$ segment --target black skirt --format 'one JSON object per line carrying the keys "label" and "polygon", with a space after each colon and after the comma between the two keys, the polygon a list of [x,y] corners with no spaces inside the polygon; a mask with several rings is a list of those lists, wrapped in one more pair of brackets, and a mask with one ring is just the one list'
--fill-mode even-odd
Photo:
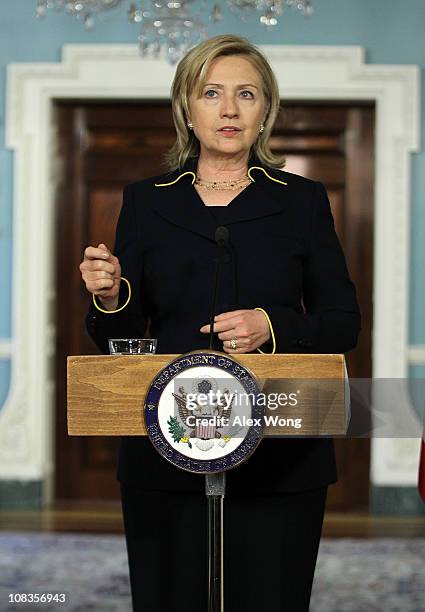
{"label": "black skirt", "polygon": [[[326,500],[327,486],[309,490],[287,493],[226,495],[224,502],[224,608],[226,612],[241,610],[245,612],[304,612],[308,611]],[[128,555],[133,606],[134,612],[207,612],[208,577],[207,502],[204,494],[191,492],[146,491],[121,482],[122,503]]]}

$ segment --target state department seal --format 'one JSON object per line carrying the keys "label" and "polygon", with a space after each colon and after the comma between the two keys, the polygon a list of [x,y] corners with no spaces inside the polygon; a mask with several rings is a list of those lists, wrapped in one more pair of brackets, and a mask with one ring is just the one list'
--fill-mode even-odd
{"label": "state department seal", "polygon": [[144,407],[144,417],[146,429],[152,444],[163,457],[181,469],[196,473],[205,474],[225,471],[237,466],[250,456],[261,440],[264,427],[264,406],[258,405],[256,399],[261,390],[253,374],[231,356],[211,350],[197,350],[182,355],[171,362],[157,374],[149,386]]}

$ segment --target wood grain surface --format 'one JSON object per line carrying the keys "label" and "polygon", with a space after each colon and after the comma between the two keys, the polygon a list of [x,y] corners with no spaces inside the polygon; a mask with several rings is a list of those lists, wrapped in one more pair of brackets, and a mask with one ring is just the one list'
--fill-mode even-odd
{"label": "wood grain surface", "polygon": [[[157,374],[180,355],[163,354],[121,356],[97,355],[69,356],[67,366],[67,404],[68,434],[72,436],[101,436],[146,435],[143,416],[145,399],[151,382]],[[231,357],[250,370],[257,380],[263,394],[297,393],[297,406],[279,405],[274,409],[266,409],[266,415],[279,416],[287,421],[279,426],[266,426],[264,436],[289,435],[343,435],[347,428],[347,402],[344,354],[316,354],[242,354]],[[299,429],[287,424],[288,420],[302,418],[302,425]]]}

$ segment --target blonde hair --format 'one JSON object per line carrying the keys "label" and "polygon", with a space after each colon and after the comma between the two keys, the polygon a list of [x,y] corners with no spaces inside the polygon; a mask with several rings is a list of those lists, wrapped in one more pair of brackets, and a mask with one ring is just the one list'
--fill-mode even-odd
{"label": "blonde hair", "polygon": [[189,114],[189,100],[192,93],[196,92],[200,95],[211,64],[217,57],[236,55],[241,55],[256,68],[262,79],[263,91],[266,102],[267,114],[263,129],[252,146],[254,152],[262,163],[271,167],[282,168],[285,164],[285,156],[275,154],[269,149],[268,141],[280,109],[280,99],[277,81],[273,71],[265,56],[248,39],[230,34],[225,34],[213,37],[203,41],[188,51],[178,64],[171,88],[172,113],[176,131],[176,140],[171,148],[164,155],[165,163],[171,171],[183,167],[187,159],[199,155],[200,145],[194,133],[187,127],[187,118]]}

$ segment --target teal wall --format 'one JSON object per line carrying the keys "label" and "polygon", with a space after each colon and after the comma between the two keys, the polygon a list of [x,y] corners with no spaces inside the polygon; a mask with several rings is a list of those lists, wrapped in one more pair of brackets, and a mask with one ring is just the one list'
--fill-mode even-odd
{"label": "teal wall", "polygon": [[[400,2],[382,0],[314,0],[315,13],[311,19],[305,20],[300,13],[288,9],[275,30],[268,31],[257,21],[242,23],[230,13],[223,0],[224,19],[221,23],[209,25],[209,35],[230,32],[246,36],[257,44],[338,45],[359,45],[365,47],[367,63],[390,64],[416,64],[425,67],[425,3],[421,0],[406,0]],[[94,31],[86,33],[81,24],[68,15],[50,12],[43,20],[35,20],[35,0],[13,0],[13,2],[1,2],[0,11],[0,339],[8,341],[11,335],[11,281],[13,212],[12,207],[13,190],[12,186],[13,154],[5,149],[4,138],[5,114],[5,68],[11,62],[58,62],[61,57],[61,48],[64,43],[136,43],[138,25],[127,23],[125,10],[120,17],[107,18],[97,23]],[[425,157],[423,145],[425,141],[425,121],[422,121],[422,151],[412,157],[411,257],[410,298],[410,326],[409,335],[411,344],[425,344],[425,287],[423,269],[425,250],[425,182],[420,178],[425,176]],[[0,360],[0,402],[4,403],[9,384],[10,369],[7,360]],[[425,79],[422,79],[422,99],[424,94]]]}

